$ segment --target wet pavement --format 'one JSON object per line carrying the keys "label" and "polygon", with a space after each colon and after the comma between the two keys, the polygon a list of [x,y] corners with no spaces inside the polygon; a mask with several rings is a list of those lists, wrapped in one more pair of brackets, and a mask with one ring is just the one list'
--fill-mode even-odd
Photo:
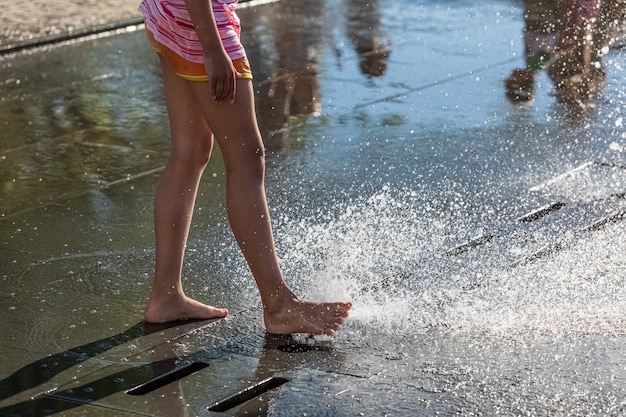
{"label": "wet pavement", "polygon": [[505,79],[523,64],[523,5],[506,1],[415,2],[408,0],[364,3],[350,0],[279,1],[240,9],[246,47],[255,75],[259,120],[268,151],[267,189],[281,261],[289,283],[309,299],[353,299],[354,313],[332,341],[266,335],[263,331],[258,295],[225,221],[223,164],[217,149],[203,179],[187,251],[184,282],[188,295],[231,309],[225,320],[150,326],[141,321],[143,304],[150,286],[153,258],[152,200],[158,176],[168,155],[168,128],[156,59],[138,25],[107,36],[46,46],[0,58],[0,353],[0,416],[127,416],[236,415],[321,416],[446,415],[621,415],[626,405],[625,336],[623,314],[626,309],[626,237],[624,227],[626,170],[624,110],[626,53],[616,44],[603,59],[607,82],[587,112],[574,114],[555,99],[548,74],[537,74],[534,102],[518,106],[506,100]]}

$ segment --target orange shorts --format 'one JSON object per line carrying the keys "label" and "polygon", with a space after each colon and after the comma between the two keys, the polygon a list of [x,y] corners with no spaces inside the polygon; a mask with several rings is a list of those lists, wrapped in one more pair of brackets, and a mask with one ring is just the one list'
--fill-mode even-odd
{"label": "orange shorts", "polygon": [[[189,61],[184,58],[166,46],[157,41],[149,30],[145,30],[151,44],[155,51],[172,64],[176,73],[183,78],[192,81],[208,81],[208,77],[205,68],[203,64]],[[245,57],[233,61],[234,68],[240,73],[240,79],[253,79],[249,63]]]}

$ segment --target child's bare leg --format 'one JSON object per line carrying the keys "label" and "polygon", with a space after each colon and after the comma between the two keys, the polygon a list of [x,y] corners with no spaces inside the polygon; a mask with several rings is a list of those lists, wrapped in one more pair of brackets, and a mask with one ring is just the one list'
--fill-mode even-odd
{"label": "child's bare leg", "polygon": [[158,186],[155,202],[156,265],[153,286],[144,314],[144,319],[149,322],[166,322],[185,319],[208,319],[227,315],[227,310],[208,306],[187,297],[183,292],[181,275],[185,248],[200,178],[210,156],[212,145],[212,134],[186,83],[174,73],[169,64],[163,62],[163,74],[167,104],[171,128],[171,154]]}
{"label": "child's bare leg", "polygon": [[229,219],[236,239],[257,283],[263,305],[266,330],[271,333],[296,333],[329,334],[338,329],[348,314],[351,304],[346,302],[326,303],[303,302],[290,290],[283,279],[276,253],[264,188],[264,171],[265,167],[264,148],[256,121],[251,80],[238,80],[235,104],[212,102],[207,83],[192,83],[191,87],[219,144],[223,154],[227,173],[227,203]]}

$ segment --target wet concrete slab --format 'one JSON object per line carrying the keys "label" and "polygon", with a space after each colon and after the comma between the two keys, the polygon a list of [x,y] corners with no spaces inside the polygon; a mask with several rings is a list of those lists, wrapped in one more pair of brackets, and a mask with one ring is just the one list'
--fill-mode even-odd
{"label": "wet concrete slab", "polygon": [[314,300],[348,296],[356,303],[353,315],[331,342],[265,335],[257,293],[225,222],[223,165],[217,149],[202,184],[187,252],[185,284],[188,295],[231,309],[228,320],[186,323],[164,328],[143,325],[141,314],[153,270],[152,197],[168,151],[168,132],[157,62],[139,27],[118,35],[17,54],[0,62],[0,205],[0,288],[1,414],[89,416],[270,415],[450,415],[455,414],[618,415],[624,407],[624,287],[624,126],[621,120],[625,85],[621,70],[626,63],[623,50],[615,49],[606,57],[607,83],[591,115],[572,121],[553,98],[549,79],[539,76],[535,103],[513,107],[504,96],[503,80],[522,63],[522,9],[508,2],[442,4],[438,2],[371,2],[375,7],[355,14],[361,1],[282,1],[241,10],[246,45],[255,73],[259,119],[268,148],[267,186],[283,268],[296,289]]}

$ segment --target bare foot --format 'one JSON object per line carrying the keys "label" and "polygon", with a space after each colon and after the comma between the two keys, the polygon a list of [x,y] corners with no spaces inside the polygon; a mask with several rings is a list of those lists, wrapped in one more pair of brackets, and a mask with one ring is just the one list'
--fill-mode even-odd
{"label": "bare foot", "polygon": [[228,310],[223,308],[218,308],[201,303],[184,295],[176,295],[172,294],[163,298],[151,296],[146,306],[144,313],[144,320],[149,323],[164,323],[181,320],[205,319],[218,318],[224,317],[228,315]]}
{"label": "bare foot", "polygon": [[332,335],[340,326],[348,315],[349,311],[352,306],[351,302],[328,302],[320,303],[303,301],[295,297],[287,299],[280,308],[275,308],[271,310],[266,308],[264,314],[265,325],[268,333],[279,334],[307,333],[315,335],[322,335],[320,334]]}

